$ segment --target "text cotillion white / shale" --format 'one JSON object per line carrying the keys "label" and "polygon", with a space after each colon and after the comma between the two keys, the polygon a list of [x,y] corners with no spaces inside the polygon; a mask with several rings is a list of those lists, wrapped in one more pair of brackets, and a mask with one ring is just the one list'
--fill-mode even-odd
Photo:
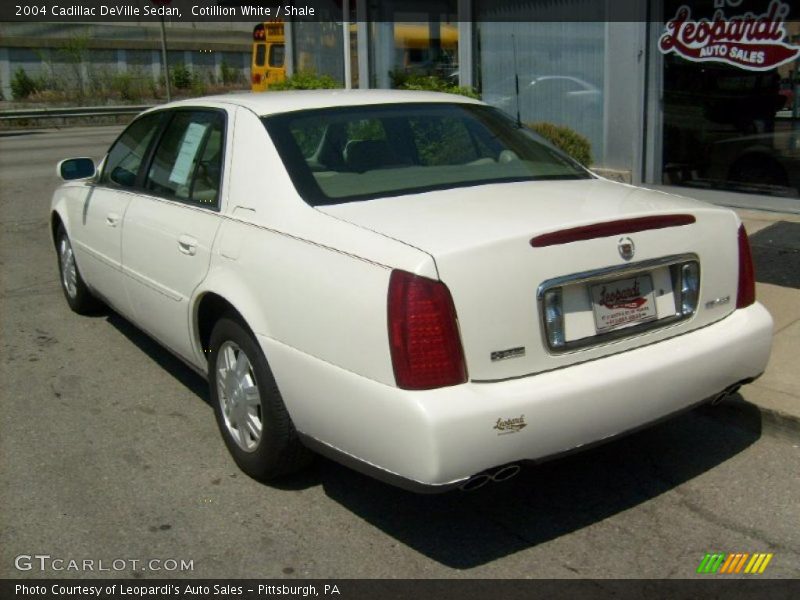
{"label": "text cotillion white / shale", "polygon": [[[76,5],[53,5],[50,9],[50,15],[54,17],[133,17],[166,16],[181,18],[182,15],[178,7],[119,4],[106,4],[97,6]],[[236,7],[192,5],[191,16],[210,17],[270,17],[315,16],[315,10],[311,7],[302,7],[287,5],[278,5],[273,7],[241,5],[241,16]]]}

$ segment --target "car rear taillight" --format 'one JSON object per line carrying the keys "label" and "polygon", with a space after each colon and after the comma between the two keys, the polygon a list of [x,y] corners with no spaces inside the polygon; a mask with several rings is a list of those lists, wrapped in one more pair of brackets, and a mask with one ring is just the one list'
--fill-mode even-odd
{"label": "car rear taillight", "polygon": [[449,291],[444,283],[395,269],[391,274],[388,293],[388,330],[391,356],[397,387],[410,390],[423,390],[455,385],[466,382],[466,369],[453,301]]}
{"label": "car rear taillight", "polygon": [[252,83],[256,85],[260,84],[262,80],[262,75],[258,73],[253,73],[251,79],[252,79]]}
{"label": "car rear taillight", "polygon": [[744,225],[740,225],[738,232],[739,276],[738,274],[738,287],[736,308],[744,308],[751,305],[755,302],[755,278],[753,261],[747,234]]}

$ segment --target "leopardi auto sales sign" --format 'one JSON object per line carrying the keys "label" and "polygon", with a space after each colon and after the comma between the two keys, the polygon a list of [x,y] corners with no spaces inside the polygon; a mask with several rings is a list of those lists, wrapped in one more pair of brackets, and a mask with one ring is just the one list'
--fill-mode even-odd
{"label": "leopardi auto sales sign", "polygon": [[794,60],[800,56],[800,46],[788,44],[784,41],[787,36],[785,22],[790,10],[790,5],[780,0],[772,0],[766,12],[759,15],[748,12],[738,16],[726,17],[722,9],[716,10],[712,20],[705,19],[693,20],[690,7],[684,5],[679,8],[674,17],[666,23],[665,29],[659,41],[659,50],[665,54],[673,53],[694,62],[722,62],[744,69],[756,71],[765,71]]}

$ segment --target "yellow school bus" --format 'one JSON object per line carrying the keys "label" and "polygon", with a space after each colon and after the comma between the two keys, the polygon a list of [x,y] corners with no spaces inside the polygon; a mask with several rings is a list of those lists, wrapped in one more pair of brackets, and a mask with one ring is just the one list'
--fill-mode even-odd
{"label": "yellow school bus", "polygon": [[[394,25],[394,35],[395,49],[402,54],[403,66],[407,68],[428,62],[432,59],[433,42],[429,25],[425,23],[402,22]],[[439,25],[439,46],[442,53],[453,60],[457,60],[459,39],[457,26],[449,23]]]}
{"label": "yellow school bus", "polygon": [[[434,51],[430,28],[427,23],[403,23],[394,24],[394,35],[395,57],[398,67],[407,72],[436,71],[439,76],[447,76],[457,68],[458,46],[458,27],[449,23],[440,25],[438,37],[438,51]],[[285,80],[286,75],[285,62],[285,46],[284,23],[280,20],[258,23],[253,30],[253,45],[251,67],[251,91],[264,91],[274,84]],[[308,52],[302,51],[295,55],[297,68],[301,71],[314,71],[313,56]],[[325,49],[334,49],[337,39],[329,33],[321,39],[320,45]],[[350,23],[350,39],[356,34],[356,23]]]}
{"label": "yellow school bus", "polygon": [[274,84],[285,80],[285,46],[284,23],[280,21],[271,21],[257,24],[253,31],[253,43],[251,67],[251,91],[264,91]]}

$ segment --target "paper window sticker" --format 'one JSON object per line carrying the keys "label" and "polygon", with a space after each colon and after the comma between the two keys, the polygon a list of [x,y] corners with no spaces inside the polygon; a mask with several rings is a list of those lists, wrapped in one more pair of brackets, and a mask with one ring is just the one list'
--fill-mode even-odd
{"label": "paper window sticker", "polygon": [[192,169],[205,134],[210,124],[190,123],[184,133],[179,152],[172,170],[169,177],[169,181],[177,185],[187,185]]}

